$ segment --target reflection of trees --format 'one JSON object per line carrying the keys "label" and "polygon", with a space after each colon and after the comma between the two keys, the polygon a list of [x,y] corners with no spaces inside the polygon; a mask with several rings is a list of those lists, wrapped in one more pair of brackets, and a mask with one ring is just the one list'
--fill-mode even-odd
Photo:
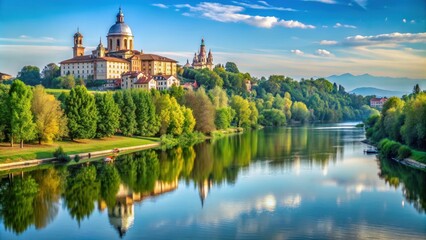
{"label": "reflection of trees", "polygon": [[148,192],[152,191],[155,185],[155,181],[158,179],[160,172],[160,163],[157,155],[155,151],[151,150],[144,151],[135,153],[121,156],[117,158],[115,165],[116,166],[122,181],[124,183],[131,189],[136,192]]}
{"label": "reflection of trees", "polygon": [[38,186],[35,180],[31,177],[27,177],[22,179],[14,179],[13,181],[5,182],[2,185],[0,191],[0,204],[1,202],[0,215],[2,216],[5,228],[11,230],[16,233],[21,233],[26,230],[29,226],[35,222],[35,215],[33,205],[34,198],[36,197],[38,190]]}
{"label": "reflection of trees", "polygon": [[309,164],[316,163],[323,165],[327,165],[329,160],[335,161],[338,149],[335,145],[339,145],[342,140],[341,131],[321,130],[310,127],[293,127],[291,128],[268,128],[258,133],[258,141],[259,149],[257,157],[260,159],[269,159],[274,160],[271,164],[282,165],[287,165],[291,167],[293,163],[296,159],[300,159],[303,161],[309,161]]}
{"label": "reflection of trees", "polygon": [[120,182],[121,180],[118,172],[114,165],[113,165],[107,164],[109,165],[102,165],[99,172],[100,188],[100,193],[102,198],[106,203],[108,207],[112,207],[115,205],[116,201],[116,194],[119,188]]}
{"label": "reflection of trees", "polygon": [[59,202],[60,196],[63,190],[63,180],[67,173],[66,169],[58,170],[54,168],[48,168],[50,169],[41,170],[32,172],[31,174],[34,178],[38,184],[39,188],[38,194],[36,196],[33,203],[35,221],[35,225],[37,229],[43,228],[47,226],[57,216],[59,208]]}
{"label": "reflection of trees", "polygon": [[65,203],[72,217],[77,219],[78,223],[85,217],[89,217],[93,211],[95,206],[94,201],[98,198],[99,192],[99,183],[96,178],[96,168],[93,166],[86,167],[82,167],[77,170],[76,174],[69,178],[66,185],[66,189],[64,193],[64,197]]}
{"label": "reflection of trees", "polygon": [[165,182],[172,182],[178,179],[180,173],[181,173],[183,166],[184,161],[183,160],[182,149],[181,147],[177,147],[166,151],[162,151],[159,153],[160,163],[160,173],[159,180]]}
{"label": "reflection of trees", "polygon": [[418,212],[425,212],[426,208],[426,174],[425,172],[408,167],[402,165],[385,159],[380,159],[380,170],[379,176],[392,186],[396,188],[401,184],[403,185],[403,193],[406,200],[414,205]]}

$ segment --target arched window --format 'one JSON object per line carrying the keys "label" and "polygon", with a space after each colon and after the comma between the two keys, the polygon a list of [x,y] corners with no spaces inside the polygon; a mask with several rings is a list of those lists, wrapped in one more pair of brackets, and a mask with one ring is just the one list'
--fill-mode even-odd
{"label": "arched window", "polygon": [[112,39],[110,39],[109,46],[110,51],[112,48]]}
{"label": "arched window", "polygon": [[121,47],[120,46],[120,41],[121,40],[117,39],[117,48]]}
{"label": "arched window", "polygon": [[79,44],[82,44],[82,39],[80,39],[79,42]]}
{"label": "arched window", "polygon": [[133,44],[132,40],[130,40],[130,44],[128,45],[130,45],[130,49],[133,49]]}
{"label": "arched window", "polygon": [[126,50],[128,48],[127,39],[124,39],[124,46]]}

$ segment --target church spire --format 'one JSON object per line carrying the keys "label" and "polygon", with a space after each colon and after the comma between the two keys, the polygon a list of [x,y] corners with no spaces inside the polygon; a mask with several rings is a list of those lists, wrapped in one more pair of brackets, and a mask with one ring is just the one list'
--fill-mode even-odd
{"label": "church spire", "polygon": [[121,6],[119,7],[119,11],[116,16],[117,18],[116,23],[123,23],[124,21],[124,14],[123,14]]}

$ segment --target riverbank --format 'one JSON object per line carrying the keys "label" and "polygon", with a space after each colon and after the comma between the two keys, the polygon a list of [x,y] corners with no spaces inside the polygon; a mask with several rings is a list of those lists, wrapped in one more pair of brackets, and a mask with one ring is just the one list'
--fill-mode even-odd
{"label": "riverbank", "polygon": [[126,137],[122,136],[114,136],[109,138],[99,139],[93,139],[74,141],[61,141],[50,144],[25,144],[23,149],[18,146],[10,147],[8,143],[4,143],[0,144],[0,164],[8,163],[12,163],[30,160],[39,159],[53,158],[53,153],[60,145],[68,155],[80,154],[85,153],[108,150],[120,148],[140,146],[159,142],[159,138]]}

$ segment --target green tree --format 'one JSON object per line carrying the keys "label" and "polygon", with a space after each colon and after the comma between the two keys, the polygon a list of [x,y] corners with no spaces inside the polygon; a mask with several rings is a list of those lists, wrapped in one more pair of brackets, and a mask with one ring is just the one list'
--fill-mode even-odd
{"label": "green tree", "polygon": [[182,129],[183,127],[182,133],[192,133],[194,128],[196,124],[196,121],[193,115],[193,110],[184,106],[181,106],[184,119],[183,125]]}
{"label": "green tree", "polygon": [[233,119],[235,115],[235,111],[230,107],[221,107],[223,108],[218,108],[216,109],[216,113],[215,124],[217,129],[226,129],[230,127],[231,125],[232,119]]}
{"label": "green tree", "polygon": [[210,70],[206,68],[197,72],[196,76],[195,74],[195,79],[198,83],[198,84],[202,85],[207,89],[212,89],[216,87],[216,86],[221,87],[223,86],[223,81],[218,74],[217,75],[214,71],[210,71]]}
{"label": "green tree", "polygon": [[310,113],[306,105],[302,102],[297,102],[297,101],[293,103],[292,110],[292,119],[296,120],[297,121],[305,122],[308,120]]}
{"label": "green tree", "polygon": [[260,115],[259,121],[261,125],[266,126],[282,126],[286,125],[286,118],[285,114],[281,111],[277,109],[264,109]]}
{"label": "green tree", "polygon": [[40,70],[38,67],[34,66],[24,66],[18,74],[17,78],[24,82],[25,84],[33,86],[40,84],[41,84]]}
{"label": "green tree", "polygon": [[95,99],[98,115],[96,135],[98,138],[107,137],[114,135],[117,130],[119,126],[120,113],[121,113],[117,105],[114,100],[113,95],[110,91],[104,94],[100,93],[95,94]]}
{"label": "green tree", "polygon": [[418,94],[421,92],[421,88],[420,88],[419,84],[416,84],[413,89],[413,94],[417,95]]}
{"label": "green tree", "polygon": [[218,86],[216,86],[216,87],[208,92],[209,97],[210,97],[213,104],[215,108],[221,108],[228,107],[228,97],[225,90],[224,90]]}
{"label": "green tree", "polygon": [[235,112],[235,120],[238,128],[239,127],[250,127],[251,125],[250,116],[251,118],[251,111],[249,102],[245,99],[240,96],[234,95],[231,99],[230,105]]}
{"label": "green tree", "polygon": [[15,80],[12,84],[9,93],[9,99],[8,103],[10,116],[10,130],[11,135],[10,139],[12,148],[14,140],[20,141],[20,147],[23,148],[23,144],[24,140],[32,140],[35,136],[35,125],[33,122],[33,115],[31,111],[31,102],[33,94],[30,87],[26,86],[23,82],[19,80]]}
{"label": "green tree", "polygon": [[159,130],[159,125],[157,116],[155,114],[156,110],[155,109],[155,105],[149,92],[142,90],[134,90],[132,92],[133,100],[135,104],[136,108],[135,114],[136,114],[137,129],[137,133],[143,136],[154,136]]}
{"label": "green tree", "polygon": [[225,64],[225,68],[227,72],[238,73],[239,73],[239,70],[237,66],[234,62],[228,62]]}
{"label": "green tree", "polygon": [[88,92],[84,86],[76,86],[75,88],[71,89],[70,94],[66,100],[66,113],[68,118],[68,122],[69,136],[71,140],[78,139],[92,138],[96,136],[96,129],[98,117],[98,113],[96,107],[94,96]]}
{"label": "green tree", "polygon": [[115,100],[121,111],[120,124],[120,130],[123,135],[128,136],[132,136],[136,131],[137,126],[136,117],[135,110],[136,112],[136,105],[134,104],[132,96],[130,91],[129,90],[126,90],[122,91],[117,91],[114,96]]}
{"label": "green tree", "polygon": [[426,116],[426,93],[422,92],[418,94],[414,98],[408,101],[405,108],[405,122],[403,126],[401,131],[404,139],[407,144],[415,148],[426,150],[426,120],[425,122]]}
{"label": "green tree", "polygon": [[47,94],[43,86],[38,84],[33,90],[33,97],[31,107],[32,112],[34,116],[34,120],[36,125],[36,134],[40,145],[42,141],[50,143],[54,140],[64,136],[67,136],[68,132],[67,123],[67,119],[65,114],[61,107],[61,104],[53,95]]}
{"label": "green tree", "polygon": [[160,120],[161,125],[160,126],[160,135],[167,134],[167,133],[175,135],[179,135],[183,132],[184,116],[180,106],[177,102],[176,99],[167,94],[159,96],[156,102],[156,107],[158,116]]}
{"label": "green tree", "polygon": [[60,70],[59,66],[54,63],[50,63],[44,67],[42,71],[42,82],[43,86],[48,87],[52,87],[52,85],[53,79],[60,76]]}
{"label": "green tree", "polygon": [[209,133],[216,129],[214,123],[216,111],[212,103],[206,93],[204,88],[200,87],[197,91],[190,91],[186,92],[184,99],[184,105],[188,107],[193,110],[193,115],[196,121],[195,130],[199,131],[203,133]]}
{"label": "green tree", "polygon": [[9,133],[10,129],[10,109],[8,104],[10,85],[0,84],[0,142],[4,141]]}

